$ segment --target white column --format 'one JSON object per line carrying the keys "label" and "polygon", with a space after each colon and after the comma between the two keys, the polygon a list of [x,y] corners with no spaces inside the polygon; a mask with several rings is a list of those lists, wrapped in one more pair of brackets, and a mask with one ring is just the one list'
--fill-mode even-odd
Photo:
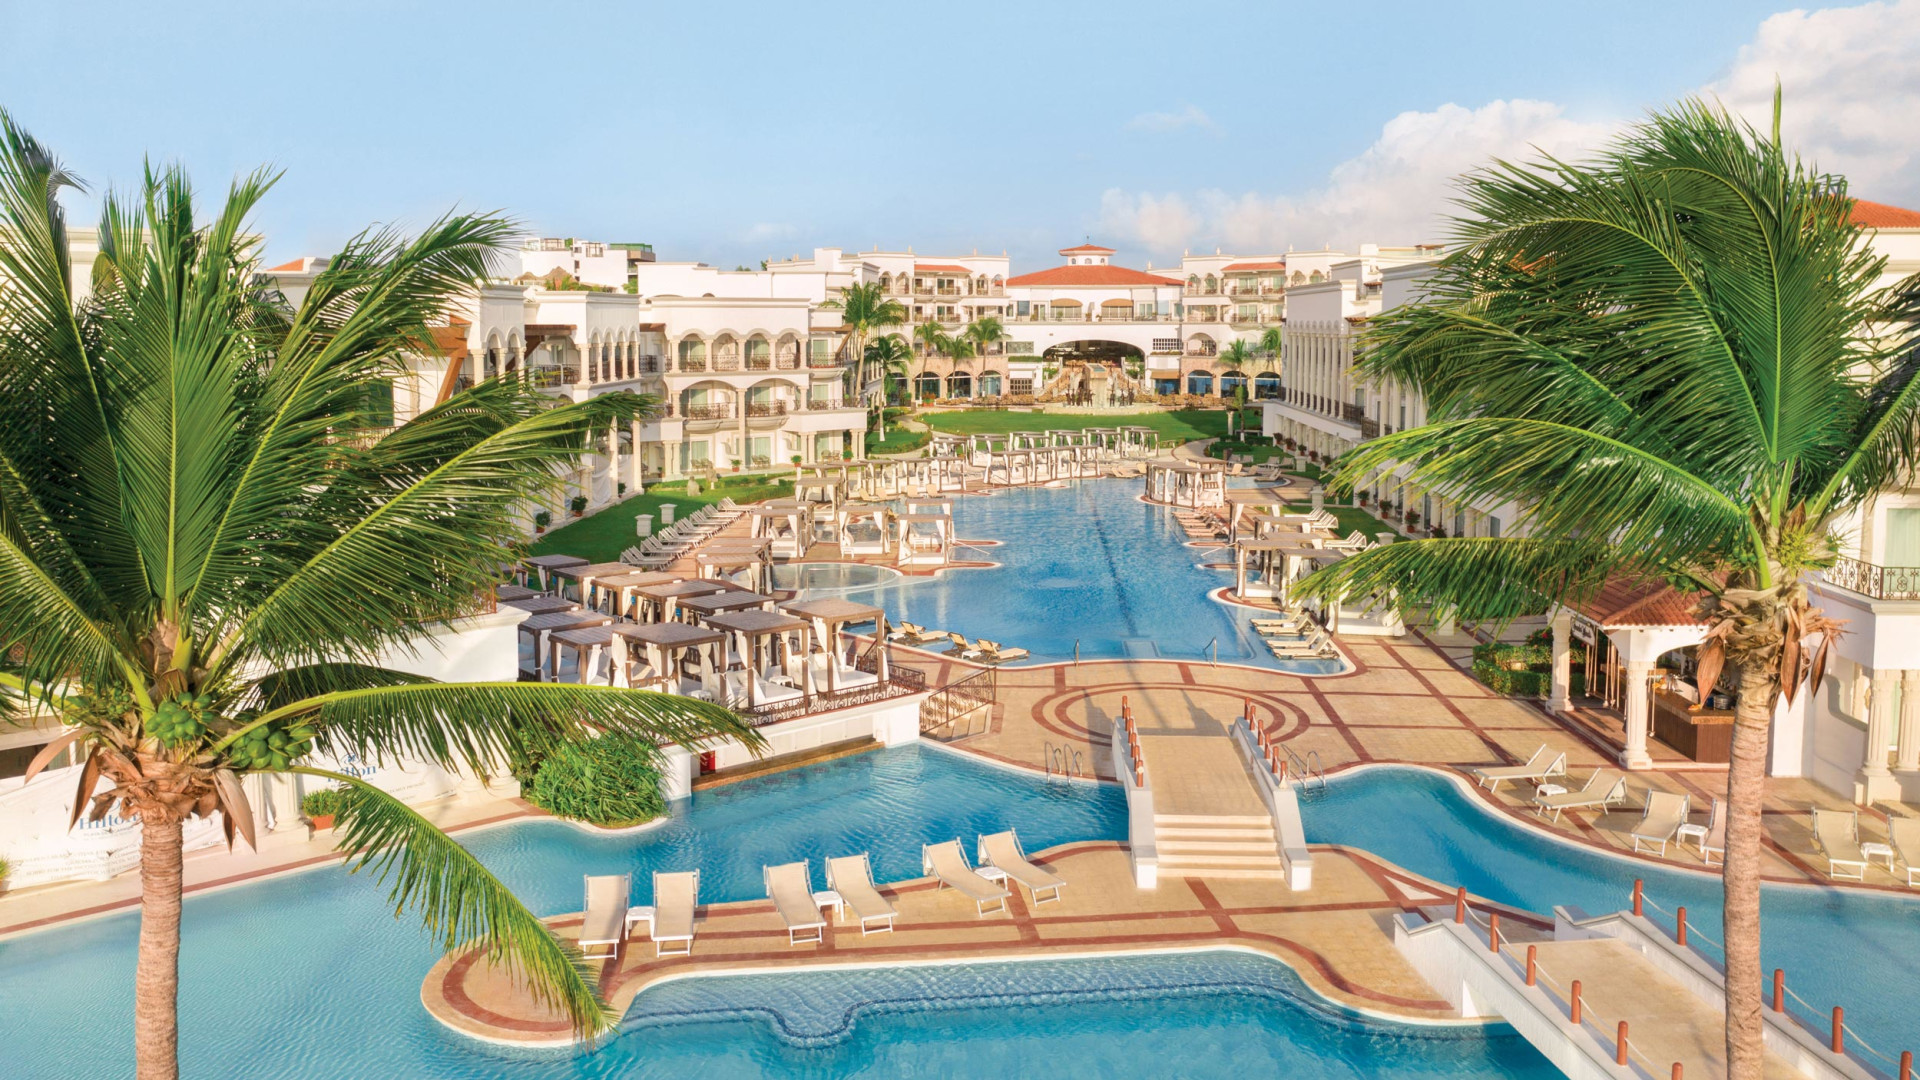
{"label": "white column", "polygon": [[1654,664],[1646,660],[1633,660],[1626,664],[1623,704],[1625,723],[1625,747],[1618,758],[1622,766],[1632,770],[1652,768],[1652,760],[1647,750],[1650,722],[1650,680]]}
{"label": "white column", "polygon": [[1556,609],[1551,620],[1551,671],[1548,709],[1552,712],[1565,712],[1570,706],[1570,672],[1572,613],[1564,608]]}
{"label": "white column", "polygon": [[641,434],[641,421],[636,419],[630,422],[630,454],[628,464],[628,490],[630,495],[639,495],[643,489],[643,464],[644,455]]}
{"label": "white column", "polygon": [[1896,670],[1873,670],[1867,712],[1866,742],[1861,770],[1857,778],[1856,791],[1857,801],[1869,801],[1881,797],[1888,785],[1885,779],[1891,776],[1885,753],[1895,726],[1895,690],[1901,673]]}
{"label": "white column", "polygon": [[1902,673],[1900,711],[1896,759],[1896,768],[1903,770],[1920,770],[1920,669],[1908,669]]}

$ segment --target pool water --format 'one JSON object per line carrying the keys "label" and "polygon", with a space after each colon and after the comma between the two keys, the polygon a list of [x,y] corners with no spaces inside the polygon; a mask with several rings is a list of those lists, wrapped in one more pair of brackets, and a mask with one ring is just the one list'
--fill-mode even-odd
{"label": "pool water", "polygon": [[[880,605],[892,619],[1029,649],[1034,663],[1074,658],[1103,659],[1121,658],[1232,661],[1306,674],[1331,674],[1345,669],[1341,660],[1277,660],[1250,628],[1251,609],[1217,603],[1208,594],[1232,583],[1231,573],[1202,568],[1199,563],[1232,563],[1230,547],[1189,547],[1171,508],[1143,503],[1138,479],[1077,480],[1058,488],[1020,487],[954,500],[957,560],[999,563],[991,569],[947,569],[933,577],[892,578],[865,589],[836,588],[836,593]],[[999,541],[991,546],[966,546],[968,539]]]}
{"label": "pool water", "polygon": [[867,589],[898,580],[901,576],[898,571],[886,567],[854,563],[780,563],[772,567],[773,587],[780,590],[803,591],[810,595],[832,595]]}
{"label": "pool water", "polygon": [[[1554,905],[1573,905],[1597,915],[1628,908],[1634,878],[1645,879],[1646,896],[1668,912],[1687,906],[1689,928],[1721,941],[1721,888],[1718,874],[1693,873],[1608,855],[1585,846],[1557,841],[1482,806],[1441,775],[1423,769],[1380,767],[1334,777],[1325,792],[1312,792],[1301,803],[1308,842],[1349,845],[1446,885],[1465,885],[1473,894],[1550,916]],[[1838,888],[1764,886],[1762,904],[1762,969],[1784,968],[1793,990],[1821,1010],[1843,1004],[1848,1022],[1869,1043],[1883,1051],[1913,1048],[1915,1031],[1920,1031],[1920,897]],[[1647,915],[1671,931],[1673,917],[1650,908]]]}

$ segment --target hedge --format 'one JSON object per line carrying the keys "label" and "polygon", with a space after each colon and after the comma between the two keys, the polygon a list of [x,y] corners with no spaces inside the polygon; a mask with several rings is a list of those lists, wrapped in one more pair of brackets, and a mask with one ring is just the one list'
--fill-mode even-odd
{"label": "hedge", "polygon": [[[1551,649],[1545,644],[1484,643],[1474,647],[1472,669],[1476,679],[1496,692],[1504,695],[1530,697],[1545,697],[1550,690],[1551,674]],[[1570,668],[1570,694],[1579,695],[1584,693],[1584,670],[1580,665]],[[1528,666],[1522,670],[1513,670],[1509,665],[1522,662]]]}
{"label": "hedge", "polygon": [[582,743],[563,743],[532,766],[530,781],[523,781],[523,795],[532,803],[557,815],[605,827],[624,827],[647,821],[667,813],[661,792],[658,751],[655,745],[612,732]]}

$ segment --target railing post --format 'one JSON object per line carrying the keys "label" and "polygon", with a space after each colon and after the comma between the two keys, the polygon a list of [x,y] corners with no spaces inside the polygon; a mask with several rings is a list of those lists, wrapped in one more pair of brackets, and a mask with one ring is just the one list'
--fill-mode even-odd
{"label": "railing post", "polygon": [[1684,1065],[1677,1061],[1672,1064],[1671,1075],[1672,1080],[1683,1080],[1684,1076]]}
{"label": "railing post", "polygon": [[1913,1080],[1913,1060],[1914,1056],[1912,1051],[1903,1051],[1900,1056],[1899,1063],[1898,1080]]}
{"label": "railing post", "polygon": [[1457,888],[1456,896],[1455,913],[1454,920],[1457,925],[1466,923],[1467,901],[1467,891],[1463,885]]}
{"label": "railing post", "polygon": [[1636,879],[1633,886],[1632,897],[1632,913],[1636,916],[1643,916],[1643,901],[1644,879]]}
{"label": "railing post", "polygon": [[1843,1007],[1837,1005],[1832,1008],[1832,1023],[1830,1049],[1836,1055],[1844,1054],[1844,1018]]}
{"label": "railing post", "polygon": [[1570,991],[1570,1020],[1577,1027],[1582,1023],[1582,986],[1581,981],[1576,979],[1571,982]]}
{"label": "railing post", "polygon": [[1616,1065],[1625,1066],[1629,1063],[1629,1025],[1625,1019],[1618,1022],[1616,1045]]}
{"label": "railing post", "polygon": [[1490,912],[1489,917],[1489,950],[1496,954],[1500,951],[1499,928],[1499,912]]}
{"label": "railing post", "polygon": [[1784,1012],[1784,969],[1776,968],[1773,973],[1772,1009],[1777,1013]]}
{"label": "railing post", "polygon": [[1684,947],[1687,943],[1687,927],[1686,906],[1679,906],[1676,912],[1676,943]]}
{"label": "railing post", "polygon": [[1526,959],[1526,976],[1525,981],[1527,986],[1532,987],[1537,986],[1537,945],[1529,944],[1527,948]]}

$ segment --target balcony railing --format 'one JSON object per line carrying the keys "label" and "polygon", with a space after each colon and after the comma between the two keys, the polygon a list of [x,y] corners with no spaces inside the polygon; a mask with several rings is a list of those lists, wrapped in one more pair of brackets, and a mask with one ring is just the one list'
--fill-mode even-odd
{"label": "balcony railing", "polygon": [[1894,600],[1909,600],[1920,599],[1920,567],[1886,567],[1847,557],[1841,557],[1821,575],[1828,583],[1871,598]]}
{"label": "balcony railing", "polygon": [[728,404],[687,405],[681,410],[684,418],[690,420],[722,420],[731,418],[733,414],[732,406]]}
{"label": "balcony railing", "polygon": [[697,373],[708,371],[708,361],[704,358],[683,358],[680,362],[680,370],[684,372]]}
{"label": "balcony railing", "polygon": [[809,411],[823,411],[836,409],[844,407],[841,402],[828,399],[819,399],[807,398],[805,407]]}
{"label": "balcony railing", "polygon": [[750,402],[746,405],[748,418],[780,417],[786,415],[788,410],[787,402],[782,401],[772,402]]}
{"label": "balcony railing", "polygon": [[1366,420],[1364,407],[1349,403],[1341,403],[1340,408],[1340,417],[1347,422],[1355,424],[1361,424]]}
{"label": "balcony railing", "polygon": [[834,368],[840,366],[843,361],[840,357],[833,355],[825,356],[810,356],[808,360],[808,368],[817,369]]}
{"label": "balcony railing", "polygon": [[745,364],[746,370],[755,371],[764,371],[772,369],[772,357],[763,355],[747,357]]}
{"label": "balcony railing", "polygon": [[738,355],[722,355],[712,359],[712,370],[719,371],[736,371],[741,369],[741,361]]}

